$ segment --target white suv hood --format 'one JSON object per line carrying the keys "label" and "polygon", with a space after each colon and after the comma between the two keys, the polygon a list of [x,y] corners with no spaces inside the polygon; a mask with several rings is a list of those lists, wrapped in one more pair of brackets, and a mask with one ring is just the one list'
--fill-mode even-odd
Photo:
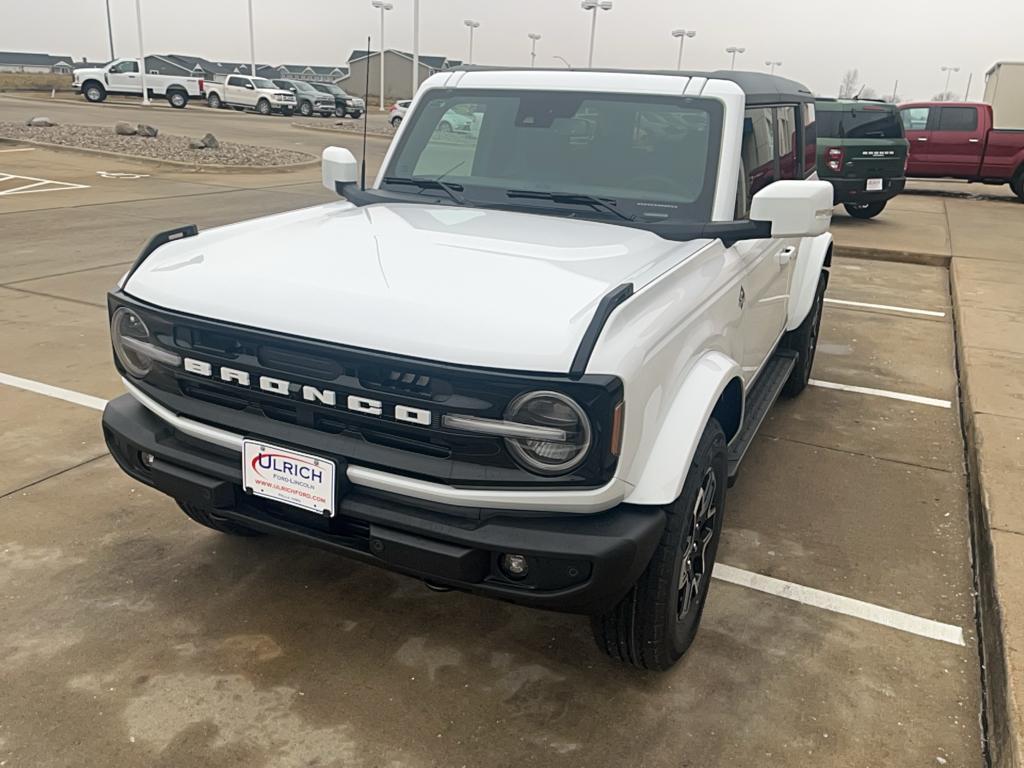
{"label": "white suv hood", "polygon": [[620,284],[633,283],[636,290],[709,243],[705,240],[677,244],[629,227],[524,213],[417,204],[382,204],[359,208],[342,201],[217,228],[158,248],[123,287],[128,294],[157,306],[202,317],[334,343],[457,364],[541,372],[567,372],[600,298]]}

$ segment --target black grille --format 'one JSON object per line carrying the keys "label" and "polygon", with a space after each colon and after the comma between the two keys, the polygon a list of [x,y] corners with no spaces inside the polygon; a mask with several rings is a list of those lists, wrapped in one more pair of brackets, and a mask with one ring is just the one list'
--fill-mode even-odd
{"label": "black grille", "polygon": [[[622,384],[616,377],[588,375],[576,380],[564,375],[499,372],[437,363],[287,336],[179,315],[127,300],[121,293],[110,295],[111,311],[126,303],[141,314],[158,344],[211,366],[209,377],[177,367],[154,366],[141,388],[179,414],[244,434],[373,467],[460,486],[593,486],[605,483],[614,472],[615,460],[607,449],[612,408],[621,400]],[[501,439],[446,429],[442,420],[446,412],[500,419],[512,399],[536,388],[561,390],[578,402],[591,415],[595,441],[587,459],[573,474],[555,478],[540,478],[519,467]],[[431,412],[430,425],[395,419],[398,405]],[[381,403],[381,414],[366,414],[349,407],[350,395]],[[257,385],[261,375],[289,382],[288,394],[268,392]],[[250,386],[219,379],[222,366],[249,374]],[[335,392],[335,403],[325,404],[315,397],[327,391]],[[313,387],[317,392],[303,397],[303,387]]]}

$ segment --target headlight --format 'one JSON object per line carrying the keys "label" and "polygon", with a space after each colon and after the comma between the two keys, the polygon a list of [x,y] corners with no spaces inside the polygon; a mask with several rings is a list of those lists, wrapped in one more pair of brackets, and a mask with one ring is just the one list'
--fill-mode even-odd
{"label": "headlight", "polygon": [[114,313],[111,320],[111,337],[116,356],[127,371],[137,378],[143,378],[150,372],[154,360],[171,365],[180,365],[182,359],[176,354],[162,349],[152,344],[149,329],[139,315],[133,310],[127,307],[120,307]]}
{"label": "headlight", "polygon": [[539,391],[525,394],[515,399],[505,413],[505,421],[561,431],[563,440],[550,440],[506,437],[505,442],[516,460],[531,472],[548,475],[565,474],[578,466],[584,461],[591,444],[591,426],[585,413],[577,403],[567,396],[551,391]]}

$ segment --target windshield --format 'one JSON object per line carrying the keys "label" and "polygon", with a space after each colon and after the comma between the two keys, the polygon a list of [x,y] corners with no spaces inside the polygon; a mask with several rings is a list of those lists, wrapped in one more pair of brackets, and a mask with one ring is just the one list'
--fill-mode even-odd
{"label": "windshield", "polygon": [[277,86],[269,80],[261,78],[253,78],[252,81],[257,89],[272,89],[276,90]]}
{"label": "windshield", "polygon": [[306,82],[302,81],[290,81],[291,85],[293,85],[297,90],[305,92],[320,93],[320,92],[310,84]]}
{"label": "windshield", "polygon": [[[641,222],[665,220],[706,221],[710,219],[722,118],[722,109],[717,101],[695,98],[575,92],[438,90],[425,93],[384,175],[383,189],[409,193],[409,180],[443,180],[446,185],[459,191],[464,202],[535,208],[589,218],[629,217]],[[448,198],[452,196],[434,186],[422,188],[420,194]],[[580,203],[579,196],[599,198],[600,204]]]}
{"label": "windshield", "polygon": [[819,106],[817,113],[817,129],[819,138],[850,139],[896,139],[904,137],[903,127],[895,108],[883,106],[853,106],[842,110],[824,109]]}

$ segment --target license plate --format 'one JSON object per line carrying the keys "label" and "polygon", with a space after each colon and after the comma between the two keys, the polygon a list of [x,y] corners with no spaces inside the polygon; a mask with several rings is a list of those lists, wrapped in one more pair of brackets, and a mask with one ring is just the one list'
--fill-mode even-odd
{"label": "license plate", "polygon": [[866,185],[866,191],[883,191],[884,180],[882,179],[868,179]]}
{"label": "license plate", "polygon": [[247,492],[257,496],[271,499],[332,518],[335,511],[335,463],[330,460],[253,440],[244,440],[243,445],[243,484]]}

